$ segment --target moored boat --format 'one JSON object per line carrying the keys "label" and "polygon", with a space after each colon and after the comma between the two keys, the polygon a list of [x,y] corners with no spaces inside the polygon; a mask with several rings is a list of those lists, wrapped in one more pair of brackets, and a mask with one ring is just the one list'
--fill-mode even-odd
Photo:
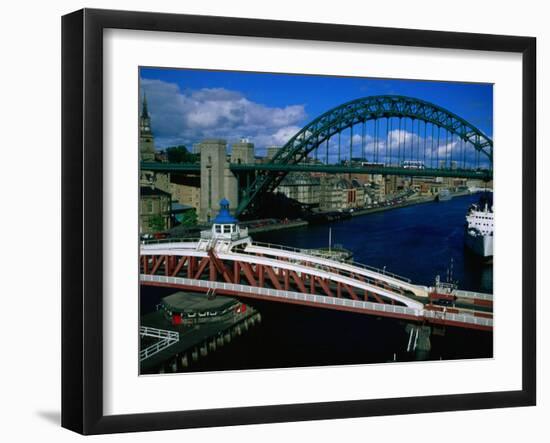
{"label": "moored boat", "polygon": [[493,243],[494,221],[494,215],[492,202],[490,202],[488,196],[483,196],[479,203],[471,205],[466,216],[465,237],[465,243],[468,248],[477,255],[485,259],[489,259],[493,257]]}

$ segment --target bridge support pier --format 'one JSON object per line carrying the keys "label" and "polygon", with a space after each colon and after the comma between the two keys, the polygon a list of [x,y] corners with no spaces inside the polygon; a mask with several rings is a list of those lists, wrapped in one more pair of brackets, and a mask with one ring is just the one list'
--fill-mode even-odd
{"label": "bridge support pier", "polygon": [[217,348],[216,341],[217,340],[213,339],[209,342],[209,350],[213,352],[215,352]]}
{"label": "bridge support pier", "polygon": [[415,359],[419,361],[427,360],[430,354],[431,348],[431,343],[430,339],[432,330],[431,326],[412,324],[408,323],[405,328],[408,337],[407,342],[406,351],[409,353],[414,353]]}
{"label": "bridge support pier", "polygon": [[189,364],[188,359],[187,353],[185,353],[181,356],[180,361],[182,368],[187,368]]}

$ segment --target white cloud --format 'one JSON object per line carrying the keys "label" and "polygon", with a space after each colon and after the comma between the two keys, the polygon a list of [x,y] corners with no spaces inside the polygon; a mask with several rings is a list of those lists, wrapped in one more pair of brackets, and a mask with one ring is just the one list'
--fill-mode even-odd
{"label": "white cloud", "polygon": [[411,144],[411,142],[415,144],[424,138],[418,137],[418,135],[405,130],[393,129],[395,130],[390,131],[389,135],[389,139],[391,144],[396,146],[400,144],[406,146]]}
{"label": "white cloud", "polygon": [[[384,133],[377,139],[371,134],[365,134],[364,146],[362,142],[362,135],[357,133],[353,134],[353,157],[364,157],[370,161],[379,161],[386,162],[390,161],[396,163],[404,159],[425,160],[427,166],[437,166],[437,162],[446,160],[450,164],[451,159],[461,162],[463,159],[470,163],[475,160],[475,152],[471,145],[464,155],[459,142],[455,137],[447,141],[443,138],[438,142],[437,138],[429,136],[425,138],[418,134],[402,129],[395,129],[390,131],[388,136]],[[342,159],[349,159],[350,133],[344,132],[340,139]],[[337,136],[331,138],[329,158],[333,159],[337,158],[338,145]],[[427,149],[424,155],[424,145]]]}
{"label": "white cloud", "polygon": [[220,88],[206,88],[190,91],[181,91],[177,84],[157,80],[141,79],[142,90],[146,93],[152,121],[152,126],[157,146],[163,147],[179,143],[189,145],[207,138],[224,138],[229,142],[244,136],[250,139],[259,147],[274,144],[283,144],[300,129],[307,116],[303,105],[291,105],[284,107],[272,107],[251,101],[239,92]]}
{"label": "white cloud", "polygon": [[[353,135],[353,143],[354,145],[357,144],[361,145],[362,143],[363,138],[361,134],[357,134],[357,133]],[[364,140],[365,138],[365,144],[367,145],[373,141],[374,139],[374,137],[369,134],[365,134]]]}

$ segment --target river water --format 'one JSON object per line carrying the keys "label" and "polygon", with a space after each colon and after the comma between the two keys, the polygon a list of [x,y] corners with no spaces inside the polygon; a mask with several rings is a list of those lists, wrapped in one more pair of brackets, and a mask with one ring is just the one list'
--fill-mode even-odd
{"label": "river water", "polygon": [[[304,248],[327,247],[331,228],[333,244],[339,244],[353,252],[356,261],[381,268],[409,278],[415,283],[432,285],[438,273],[443,281],[449,276],[452,260],[452,278],[463,289],[492,293],[492,265],[482,263],[464,249],[464,218],[469,205],[480,198],[477,194],[441,202],[431,202],[358,217],[329,224],[271,232],[254,235],[254,240]],[[262,321],[230,344],[193,364],[189,371],[229,370],[373,363],[414,360],[419,356],[406,352],[408,337],[405,323],[396,320],[377,318],[366,315],[276,303],[242,300],[258,309],[262,316]],[[447,327],[431,337],[431,350],[423,359],[458,359],[491,357],[493,349],[491,333]],[[141,287],[142,311],[172,291]]]}

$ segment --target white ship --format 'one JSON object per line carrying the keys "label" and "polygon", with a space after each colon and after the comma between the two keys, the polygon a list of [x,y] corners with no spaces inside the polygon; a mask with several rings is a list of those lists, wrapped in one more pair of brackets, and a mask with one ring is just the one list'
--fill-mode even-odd
{"label": "white ship", "polygon": [[466,216],[465,241],[466,246],[476,254],[484,258],[488,259],[493,257],[493,243],[494,221],[493,204],[486,198],[482,198],[478,204],[471,205]]}

